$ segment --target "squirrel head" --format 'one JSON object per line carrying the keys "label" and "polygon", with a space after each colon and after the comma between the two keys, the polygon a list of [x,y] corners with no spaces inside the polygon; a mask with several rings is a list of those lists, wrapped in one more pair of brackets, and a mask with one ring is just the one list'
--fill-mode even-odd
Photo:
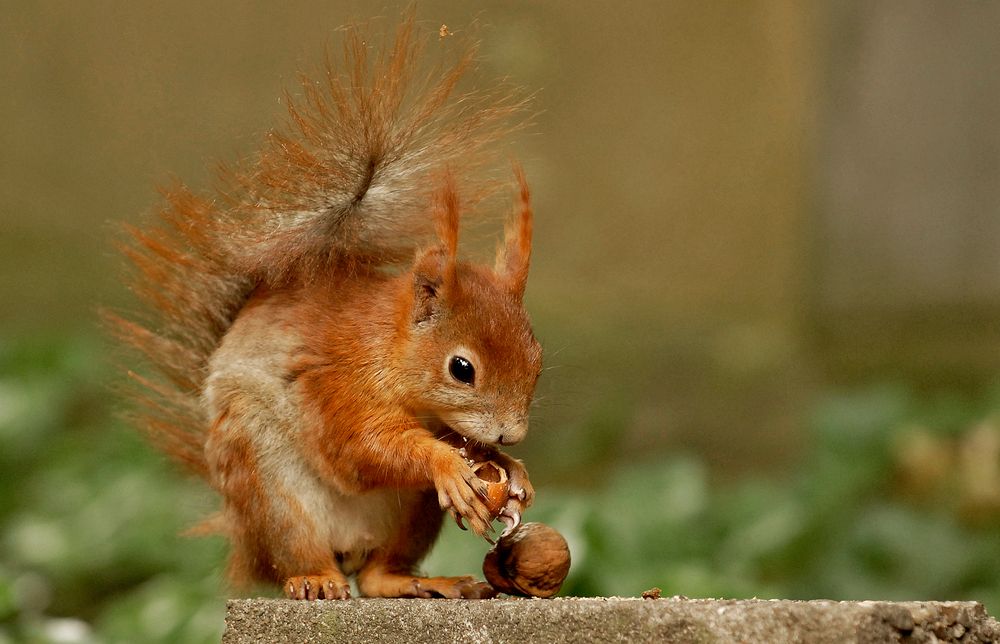
{"label": "squirrel head", "polygon": [[542,350],[534,336],[522,303],[530,260],[532,221],[529,192],[522,171],[517,170],[521,201],[510,222],[494,268],[457,261],[459,206],[453,179],[447,176],[436,203],[439,245],[420,252],[407,275],[409,286],[401,324],[406,326],[403,363],[410,382],[421,382],[411,403],[420,415],[430,416],[465,438],[489,444],[514,444],[523,439],[527,431],[529,410],[542,362]]}

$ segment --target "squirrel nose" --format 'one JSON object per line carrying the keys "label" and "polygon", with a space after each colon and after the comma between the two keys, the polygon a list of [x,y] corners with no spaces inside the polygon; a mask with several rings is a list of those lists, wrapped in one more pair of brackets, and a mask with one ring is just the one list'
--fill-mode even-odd
{"label": "squirrel nose", "polygon": [[522,424],[515,427],[506,426],[505,431],[498,435],[497,443],[504,445],[513,445],[519,443],[525,436],[527,428],[527,424]]}

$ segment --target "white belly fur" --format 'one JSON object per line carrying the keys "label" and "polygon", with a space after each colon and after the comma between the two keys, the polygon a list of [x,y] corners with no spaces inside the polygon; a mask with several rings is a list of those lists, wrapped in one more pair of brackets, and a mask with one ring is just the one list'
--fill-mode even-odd
{"label": "white belly fur", "polygon": [[318,479],[300,459],[280,459],[285,462],[272,462],[267,465],[279,471],[284,493],[298,501],[307,515],[312,519],[315,537],[341,556],[342,571],[347,575],[357,571],[372,550],[387,545],[396,535],[403,516],[417,499],[419,493],[411,490],[381,489],[355,494],[345,494]]}

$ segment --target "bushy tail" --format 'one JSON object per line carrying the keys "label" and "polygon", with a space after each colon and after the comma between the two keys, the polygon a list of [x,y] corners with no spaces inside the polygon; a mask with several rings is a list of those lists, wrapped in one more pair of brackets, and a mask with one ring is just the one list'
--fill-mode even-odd
{"label": "bushy tail", "polygon": [[421,74],[419,58],[428,45],[446,46],[451,38],[419,32],[410,16],[380,52],[372,52],[369,40],[357,26],[346,29],[343,64],[328,61],[320,78],[302,78],[300,98],[288,101],[289,120],[284,127],[268,134],[263,150],[254,157],[222,172],[218,193],[200,198],[181,186],[166,192],[159,225],[146,229],[130,229],[122,248],[131,265],[130,285],[146,309],[138,315],[109,314],[108,319],[117,336],[144,356],[149,372],[129,371],[137,400],[136,422],[147,429],[156,445],[201,475],[208,473],[202,447],[208,422],[199,403],[208,360],[254,287],[321,275],[330,264],[346,259],[387,265],[412,256],[415,248],[434,231],[429,198],[436,175],[455,173],[468,199],[484,193],[488,167],[498,160],[496,143],[513,128],[524,103],[511,91],[458,91],[456,86],[473,61],[474,49],[466,45],[454,64]]}

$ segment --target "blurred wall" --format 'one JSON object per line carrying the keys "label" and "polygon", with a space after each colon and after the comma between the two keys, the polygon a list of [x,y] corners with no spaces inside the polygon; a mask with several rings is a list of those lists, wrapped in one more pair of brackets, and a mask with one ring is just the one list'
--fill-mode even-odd
{"label": "blurred wall", "polygon": [[902,374],[934,384],[970,384],[996,374],[1000,352],[1000,125],[997,115],[1000,104],[1000,3],[923,2],[913,3],[849,1],[832,3],[824,22],[830,49],[824,71],[814,247],[816,274],[815,303],[816,336],[831,372],[850,378],[871,377],[873,372]]}
{"label": "blurred wall", "polygon": [[[816,49],[814,16],[807,6],[793,3],[728,3],[641,3],[603,13],[561,9],[548,12],[534,41],[548,43],[538,57],[551,67],[541,84],[544,110],[537,152],[544,161],[540,263],[532,290],[552,350],[552,406],[570,403],[570,415],[579,437],[573,447],[635,459],[654,449],[695,449],[725,468],[775,465],[793,445],[806,376],[799,325],[803,283],[801,271],[809,171]],[[624,436],[624,442],[610,442],[608,435]]]}

